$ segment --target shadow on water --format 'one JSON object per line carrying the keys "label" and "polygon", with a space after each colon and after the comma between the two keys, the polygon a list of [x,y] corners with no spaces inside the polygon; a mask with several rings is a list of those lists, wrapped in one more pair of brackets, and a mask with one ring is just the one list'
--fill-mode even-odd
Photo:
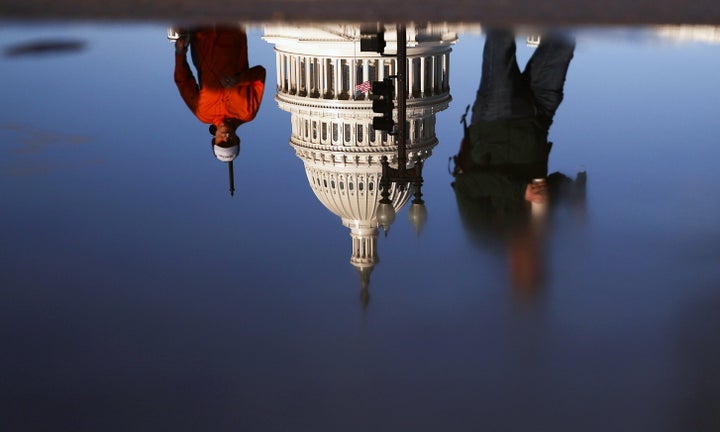
{"label": "shadow on water", "polygon": [[4,56],[8,58],[43,56],[63,54],[71,54],[81,52],[86,49],[87,41],[73,40],[44,39],[14,44],[4,48]]}

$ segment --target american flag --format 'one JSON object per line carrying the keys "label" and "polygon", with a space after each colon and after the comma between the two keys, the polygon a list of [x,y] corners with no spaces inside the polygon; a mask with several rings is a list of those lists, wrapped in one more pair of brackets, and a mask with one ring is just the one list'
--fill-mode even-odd
{"label": "american flag", "polygon": [[370,81],[366,81],[359,84],[356,84],[355,89],[357,94],[364,93],[368,93],[372,87]]}

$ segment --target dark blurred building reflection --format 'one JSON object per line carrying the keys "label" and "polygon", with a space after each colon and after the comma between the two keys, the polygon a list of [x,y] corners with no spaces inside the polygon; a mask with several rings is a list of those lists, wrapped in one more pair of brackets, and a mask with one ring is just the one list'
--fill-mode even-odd
{"label": "dark blurred building reflection", "polygon": [[[351,263],[360,274],[363,304],[367,304],[370,275],[378,262],[377,239],[379,226],[376,215],[380,192],[381,159],[386,156],[392,166],[397,166],[397,147],[394,136],[373,129],[372,122],[374,115],[367,90],[370,83],[396,74],[398,69],[395,53],[397,48],[396,29],[387,25],[385,36],[387,47],[383,56],[375,52],[360,52],[360,25],[317,25],[317,26],[268,25],[264,29],[264,39],[276,47],[277,91],[276,100],[281,108],[291,114],[292,134],[290,142],[305,165],[308,180],[313,191],[322,204],[341,219],[343,224],[351,230]],[[457,34],[446,25],[435,26],[429,25],[424,27],[410,26],[407,32],[407,49],[408,93],[406,126],[408,161],[412,165],[429,157],[438,141],[435,130],[435,114],[447,108],[451,99],[449,80],[451,45],[457,41]],[[390,198],[396,211],[404,205],[412,194],[412,186],[403,190],[392,185]]]}

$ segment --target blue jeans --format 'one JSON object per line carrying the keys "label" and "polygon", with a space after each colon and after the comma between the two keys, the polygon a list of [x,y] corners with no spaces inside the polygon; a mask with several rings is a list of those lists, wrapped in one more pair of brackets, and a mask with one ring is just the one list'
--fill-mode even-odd
{"label": "blue jeans", "polygon": [[574,40],[566,36],[555,34],[544,36],[521,74],[516,59],[515,34],[507,30],[491,30],[487,33],[483,54],[482,75],[480,85],[472,111],[472,123],[483,121],[509,120],[537,116],[545,116],[551,121],[563,98],[563,88],[567,72],[575,47]]}

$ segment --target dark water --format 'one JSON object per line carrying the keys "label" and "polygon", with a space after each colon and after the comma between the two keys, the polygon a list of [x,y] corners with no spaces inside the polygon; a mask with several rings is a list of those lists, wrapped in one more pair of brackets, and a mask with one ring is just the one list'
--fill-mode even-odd
{"label": "dark water", "polygon": [[[486,232],[468,231],[462,221],[446,164],[463,136],[459,118],[478,90],[484,35],[462,29],[450,55],[450,106],[436,114],[437,145],[425,163],[423,191],[429,217],[419,237],[408,220],[406,204],[388,234],[377,236],[378,261],[365,292],[352,264],[350,230],[318,201],[290,144],[291,116],[275,102],[276,57],[260,26],[248,29],[249,60],[268,69],[264,99],[256,119],[242,126],[242,149],[234,164],[236,196],[229,196],[226,165],[213,158],[207,131],[184,106],[173,81],[173,51],[162,26],[7,25],[2,28],[0,135],[0,423],[6,431],[250,430],[599,430],[708,431],[720,429],[720,265],[720,187],[717,181],[720,127],[720,42],[698,40],[718,32],[708,28],[693,40],[665,36],[654,29],[577,29],[577,48],[568,72],[564,100],[552,124],[550,168],[572,176],[584,166],[588,176],[586,201],[551,210],[541,235],[529,246]],[[522,285],[517,262],[534,266],[540,282]],[[533,52],[519,37],[517,54],[521,67]]]}

